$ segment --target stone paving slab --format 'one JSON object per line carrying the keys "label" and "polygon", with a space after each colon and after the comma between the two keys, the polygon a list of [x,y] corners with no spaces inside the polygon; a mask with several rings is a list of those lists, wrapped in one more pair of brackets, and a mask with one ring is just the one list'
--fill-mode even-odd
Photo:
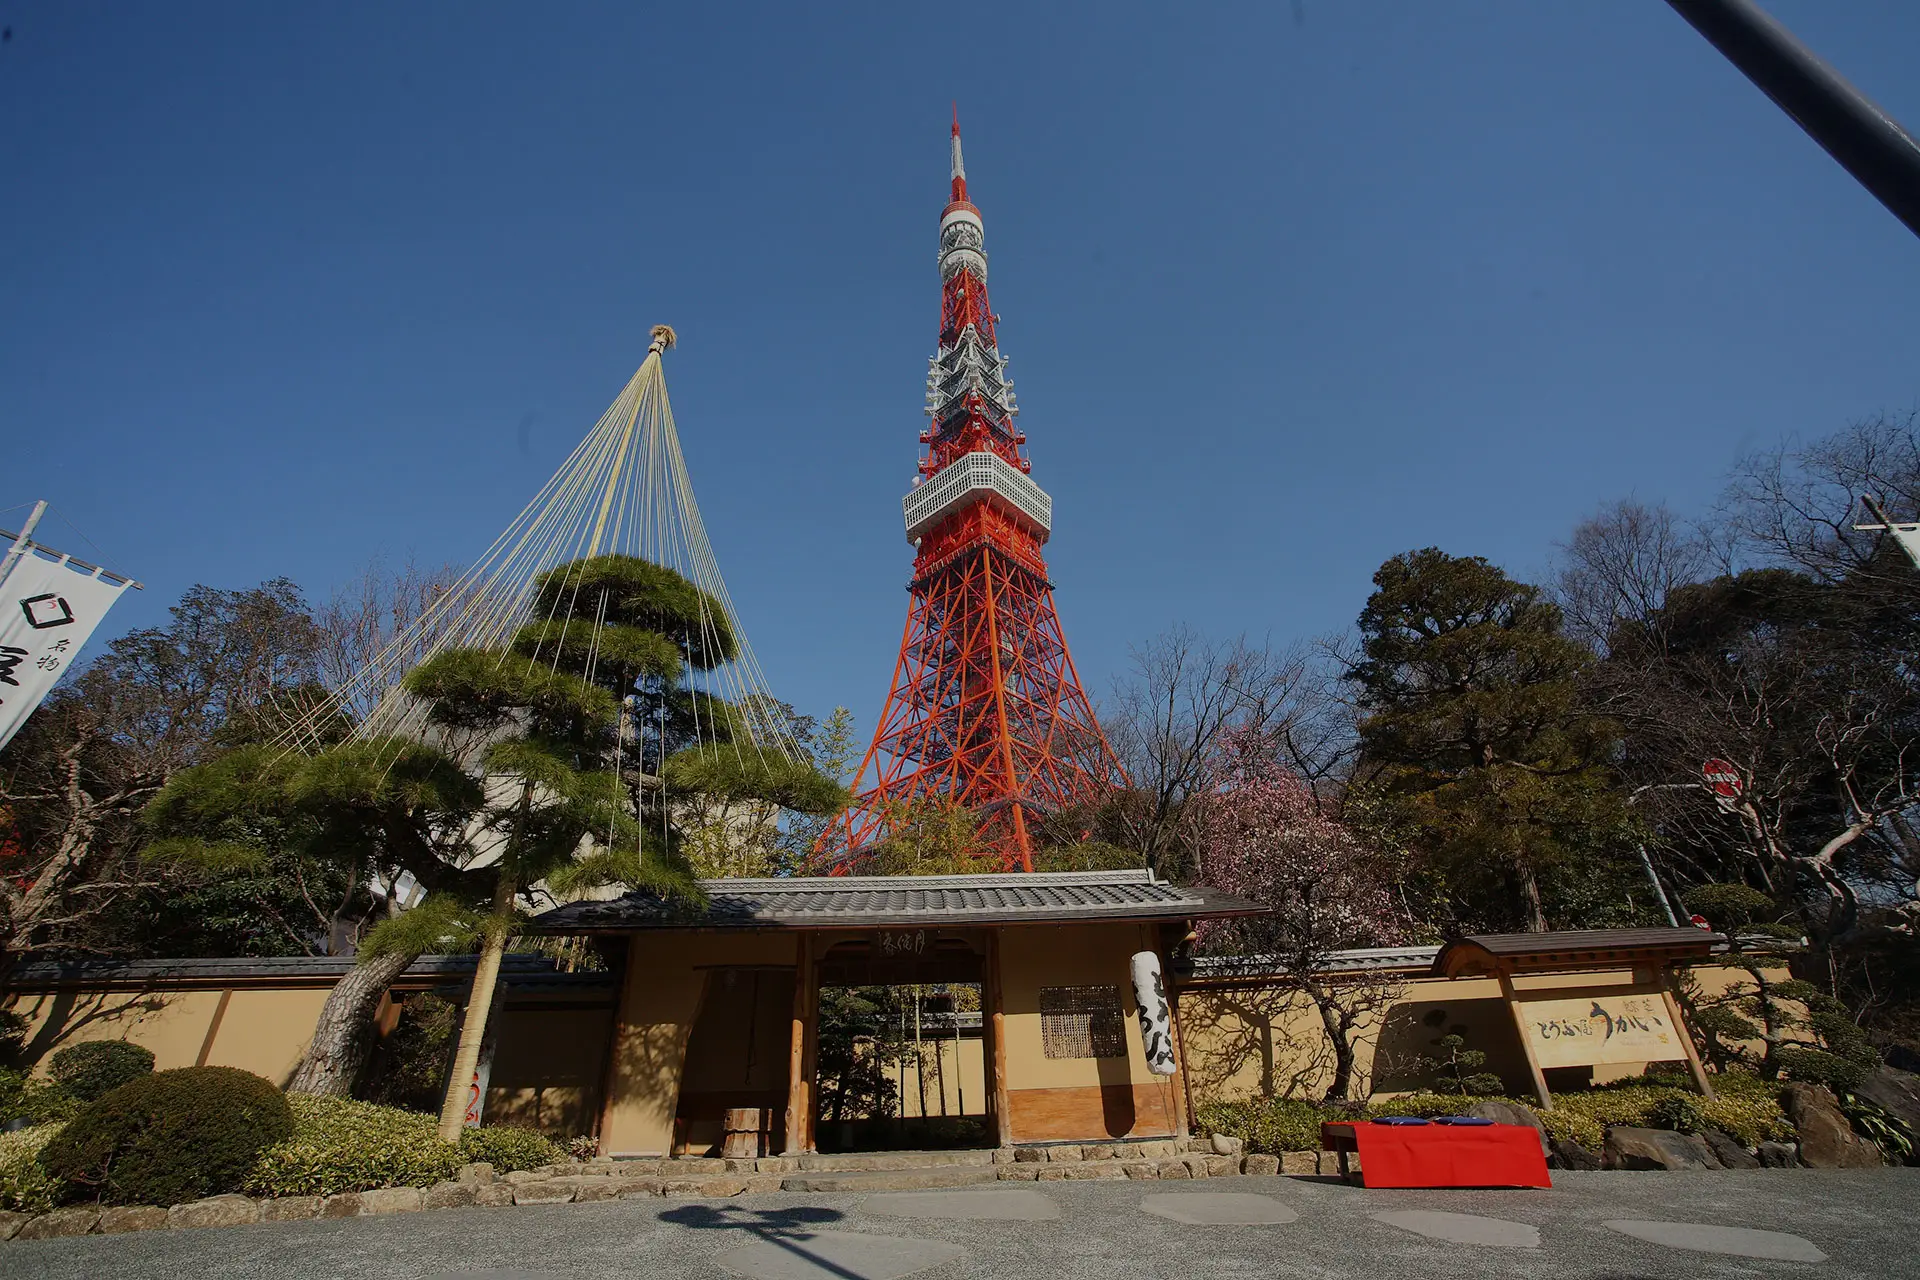
{"label": "stone paving slab", "polygon": [[776,1233],[715,1255],[714,1262],[728,1271],[752,1280],[897,1280],[912,1273],[962,1257],[966,1251],[960,1247],[935,1240],[826,1231],[805,1233]]}
{"label": "stone paving slab", "polygon": [[1430,1210],[1404,1210],[1371,1213],[1370,1219],[1422,1236],[1457,1244],[1528,1248],[1538,1248],[1540,1244],[1539,1230],[1532,1225],[1493,1217]]}
{"label": "stone paving slab", "polygon": [[1060,1218],[1060,1208],[1053,1199],[1036,1191],[1020,1189],[971,1191],[945,1191],[918,1193],[889,1193],[870,1196],[859,1204],[863,1212],[893,1217],[972,1220],[977,1221],[1036,1221]]}
{"label": "stone paving slab", "polygon": [[1827,1255],[1810,1241],[1798,1235],[1767,1230],[1698,1223],[1649,1220],[1611,1220],[1602,1224],[1608,1228],[1637,1239],[1678,1249],[1767,1260],[1816,1263],[1827,1261]]}
{"label": "stone paving slab", "polygon": [[1273,1197],[1258,1194],[1194,1191],[1149,1195],[1142,1199],[1139,1207],[1144,1212],[1173,1221],[1193,1225],[1274,1225],[1295,1222],[1299,1215],[1296,1211]]}

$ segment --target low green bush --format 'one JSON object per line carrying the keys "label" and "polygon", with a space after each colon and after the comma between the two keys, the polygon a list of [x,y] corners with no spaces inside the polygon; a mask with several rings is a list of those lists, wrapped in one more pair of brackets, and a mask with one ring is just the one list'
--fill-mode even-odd
{"label": "low green bush", "polygon": [[1316,1150],[1321,1149],[1320,1124],[1329,1114],[1321,1104],[1298,1098],[1253,1098],[1241,1100],[1203,1103],[1196,1108],[1195,1118],[1203,1132],[1242,1137],[1250,1151],[1276,1154],[1291,1151]]}
{"label": "low green bush", "polygon": [[325,1195],[395,1186],[426,1186],[449,1178],[467,1158],[457,1146],[438,1137],[436,1119],[432,1115],[343,1098],[290,1095],[287,1099],[293,1114],[293,1132],[260,1153],[241,1189],[253,1195]]}
{"label": "low green bush", "polygon": [[282,1093],[262,1077],[230,1067],[191,1067],[142,1076],[87,1104],[39,1154],[40,1161],[64,1186],[67,1199],[93,1198],[109,1204],[171,1205],[237,1189],[263,1148],[290,1135],[294,1120]]}
{"label": "low green bush", "polygon": [[526,1170],[568,1161],[569,1156],[566,1150],[542,1134],[529,1129],[506,1126],[482,1126],[464,1130],[458,1148],[465,1161],[490,1163],[500,1173]]}
{"label": "low green bush", "polygon": [[1715,1128],[1750,1146],[1764,1140],[1792,1138],[1793,1131],[1778,1102],[1776,1087],[1746,1072],[1729,1071],[1713,1077],[1716,1095],[1712,1100],[1699,1095],[1690,1084],[1662,1083],[1674,1077],[1656,1076],[1625,1080],[1594,1090],[1555,1095],[1555,1108],[1540,1115],[1549,1133],[1598,1151],[1603,1142],[1605,1128],[1612,1125],[1674,1129],[1696,1132]]}
{"label": "low green bush", "polygon": [[38,1160],[40,1152],[60,1133],[61,1125],[51,1123],[0,1135],[0,1209],[29,1213],[45,1212],[53,1208],[59,1199],[60,1183]]}
{"label": "low green bush", "polygon": [[1395,1115],[1432,1117],[1461,1113],[1480,1100],[1501,1100],[1526,1107],[1537,1116],[1551,1137],[1573,1140],[1597,1152],[1609,1124],[1674,1129],[1685,1132],[1720,1129],[1748,1146],[1767,1139],[1792,1137],[1793,1132],[1778,1102],[1777,1087],[1747,1072],[1729,1071],[1713,1078],[1717,1096],[1710,1100],[1699,1095],[1686,1075],[1659,1074],[1627,1079],[1586,1091],[1555,1094],[1553,1110],[1542,1111],[1521,1100],[1486,1096],[1420,1093],[1371,1100],[1364,1104],[1332,1104],[1293,1098],[1259,1098],[1200,1104],[1194,1118],[1202,1131],[1242,1137],[1250,1150],[1271,1153],[1320,1149],[1320,1123]]}
{"label": "low green bush", "polygon": [[154,1073],[155,1057],[151,1051],[139,1045],[123,1041],[92,1041],[69,1045],[55,1052],[51,1057],[50,1072],[53,1081],[82,1102],[90,1102],[133,1080]]}

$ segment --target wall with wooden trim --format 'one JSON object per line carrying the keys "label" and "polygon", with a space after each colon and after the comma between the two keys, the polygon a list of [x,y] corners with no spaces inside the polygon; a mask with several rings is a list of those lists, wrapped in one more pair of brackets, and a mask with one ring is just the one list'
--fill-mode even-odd
{"label": "wall with wooden trim", "polygon": [[[1190,986],[1178,991],[1177,1006],[1195,1102],[1262,1096],[1322,1097],[1332,1078],[1332,1050],[1316,1011],[1295,993],[1247,984],[1231,986]],[[1489,1055],[1484,1070],[1501,1075],[1507,1093],[1524,1097],[1532,1092],[1524,1051],[1497,982],[1490,978],[1451,979],[1414,975],[1396,981],[1397,994],[1381,1016],[1364,1021],[1356,1031],[1356,1096],[1410,1092],[1429,1086],[1433,1075],[1415,1060],[1439,1054],[1438,1041],[1447,1034],[1461,1034],[1466,1046]],[[1572,985],[1584,988],[1630,987],[1637,979],[1633,970],[1621,969],[1571,975],[1522,975],[1513,979],[1517,994],[1545,993]],[[1547,1070],[1548,1085],[1558,1091],[1641,1074],[1647,1063]],[[1688,971],[1690,981],[1709,997],[1751,984],[1743,972],[1716,965],[1698,965]]]}
{"label": "wall with wooden trim", "polygon": [[616,1024],[607,1100],[601,1125],[601,1150],[608,1155],[661,1155],[671,1153],[675,1139],[675,1120],[690,1033],[697,1019],[710,970],[755,965],[790,968],[795,964],[798,935],[790,933],[639,932],[631,938]]}
{"label": "wall with wooden trim", "polygon": [[[1007,1047],[1008,1102],[1013,1141],[1019,1142],[1173,1135],[1177,1130],[1176,1077],[1157,1077],[1147,1070],[1128,969],[1129,959],[1136,951],[1156,949],[1156,928],[1138,923],[1010,927],[1001,933],[1000,958]],[[1119,990],[1126,1052],[1124,1057],[1049,1059],[1044,1052],[1040,995],[1043,986],[1113,986]]]}

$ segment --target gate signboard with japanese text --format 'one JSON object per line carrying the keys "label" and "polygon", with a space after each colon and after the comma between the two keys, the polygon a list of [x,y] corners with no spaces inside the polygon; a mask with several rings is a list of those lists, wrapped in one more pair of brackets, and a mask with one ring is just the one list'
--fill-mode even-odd
{"label": "gate signboard with japanese text", "polygon": [[18,558],[0,586],[0,747],[4,747],[60,679],[127,584],[84,572],[64,560],[51,560],[29,553]]}
{"label": "gate signboard with japanese text", "polygon": [[1677,1060],[1687,1056],[1663,995],[1651,993],[1524,1001],[1518,1011],[1522,1032],[1539,1067],[1546,1068]]}

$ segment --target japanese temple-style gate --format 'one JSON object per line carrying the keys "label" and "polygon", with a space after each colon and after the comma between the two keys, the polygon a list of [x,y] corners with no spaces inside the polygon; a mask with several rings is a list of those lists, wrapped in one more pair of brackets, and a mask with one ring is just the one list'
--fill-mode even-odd
{"label": "japanese temple-style gate", "polygon": [[988,1142],[1015,1143],[1185,1136],[1188,1121],[1183,1079],[1151,1071],[1129,974],[1133,959],[1147,952],[1164,964],[1198,918],[1255,913],[1259,908],[1210,890],[1167,884],[1142,871],[959,876],[792,878],[706,881],[707,905],[682,909],[644,894],[569,904],[539,917],[542,932],[597,935],[624,954],[600,1113],[601,1150],[607,1155],[663,1155],[710,1146],[724,1113],[755,1108],[770,1118],[765,1153],[815,1151],[819,1114],[819,994],[822,987],[979,983]]}

